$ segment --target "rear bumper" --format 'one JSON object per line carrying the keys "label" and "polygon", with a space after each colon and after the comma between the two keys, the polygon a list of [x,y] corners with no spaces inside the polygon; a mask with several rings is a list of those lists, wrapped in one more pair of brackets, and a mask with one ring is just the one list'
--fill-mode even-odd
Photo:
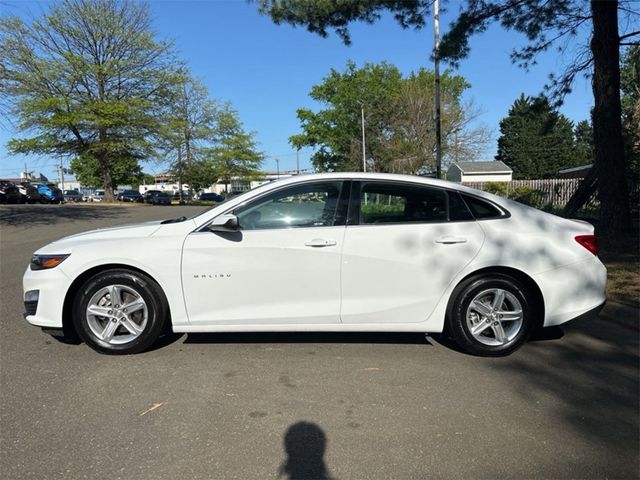
{"label": "rear bumper", "polygon": [[600,313],[606,304],[606,300],[597,306],[569,320],[571,322],[591,320],[597,318]]}
{"label": "rear bumper", "polygon": [[538,274],[533,277],[540,288],[544,299],[545,311],[544,326],[558,325],[591,314],[595,311],[601,310],[606,300],[605,291],[607,276],[606,268],[596,256]]}

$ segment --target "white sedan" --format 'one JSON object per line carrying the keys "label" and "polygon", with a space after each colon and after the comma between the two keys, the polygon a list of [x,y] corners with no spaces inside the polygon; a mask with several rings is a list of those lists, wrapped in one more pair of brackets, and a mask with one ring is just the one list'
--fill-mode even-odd
{"label": "white sedan", "polygon": [[593,227],[585,222],[560,218],[509,200],[452,183],[419,177],[384,174],[337,173],[301,176],[266,184],[193,217],[96,230],[67,237],[37,250],[23,278],[26,321],[47,330],[75,334],[100,353],[130,354],[149,348],[163,332],[227,332],[308,331],[447,332],[464,350],[477,355],[506,355],[522,345],[534,329],[596,314],[605,302],[606,269],[598,259]]}

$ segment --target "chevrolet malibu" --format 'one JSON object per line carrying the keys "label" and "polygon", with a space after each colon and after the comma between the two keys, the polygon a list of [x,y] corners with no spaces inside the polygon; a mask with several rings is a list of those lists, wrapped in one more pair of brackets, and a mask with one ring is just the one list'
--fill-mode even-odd
{"label": "chevrolet malibu", "polygon": [[89,347],[106,354],[129,354],[146,350],[164,332],[240,332],[307,331],[446,332],[469,354],[493,356],[509,354],[523,344],[534,329],[596,314],[605,302],[606,269],[598,259],[593,227],[584,222],[560,218],[509,200],[451,183],[419,177],[384,174],[335,173],[301,176],[266,184],[195,216],[96,230],[63,238],[36,251],[23,278],[26,321],[49,331],[79,336]]}

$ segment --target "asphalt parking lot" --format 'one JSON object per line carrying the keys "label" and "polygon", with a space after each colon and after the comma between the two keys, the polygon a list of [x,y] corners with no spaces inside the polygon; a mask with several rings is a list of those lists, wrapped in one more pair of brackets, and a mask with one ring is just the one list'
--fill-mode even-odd
{"label": "asphalt parking lot", "polygon": [[355,479],[496,478],[637,478],[639,474],[639,354],[638,331],[613,321],[607,311],[598,319],[550,329],[507,358],[476,358],[456,351],[441,339],[415,334],[229,334],[174,335],[150,352],[128,357],[103,357],[83,345],[62,344],[23,321],[21,277],[33,250],[57,238],[88,229],[195,213],[203,207],[106,206],[81,204],[65,206],[0,206],[0,379],[0,469],[3,478],[215,479],[318,478]]}

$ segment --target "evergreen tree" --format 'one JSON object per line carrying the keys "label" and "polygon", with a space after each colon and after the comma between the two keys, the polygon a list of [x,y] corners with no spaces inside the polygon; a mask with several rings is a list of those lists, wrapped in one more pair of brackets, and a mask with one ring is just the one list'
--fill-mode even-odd
{"label": "evergreen tree", "polygon": [[570,120],[553,109],[545,98],[536,98],[526,97],[523,93],[514,103],[510,109],[508,116],[499,122],[501,135],[498,140],[498,151],[495,159],[502,161],[514,170],[514,178],[521,179],[556,178],[558,170],[577,166],[580,162],[574,151],[573,126]]}
{"label": "evergreen tree", "polygon": [[594,160],[593,129],[591,124],[588,120],[584,120],[577,123],[574,129],[575,152],[576,160],[577,165],[584,165],[593,164]]}

